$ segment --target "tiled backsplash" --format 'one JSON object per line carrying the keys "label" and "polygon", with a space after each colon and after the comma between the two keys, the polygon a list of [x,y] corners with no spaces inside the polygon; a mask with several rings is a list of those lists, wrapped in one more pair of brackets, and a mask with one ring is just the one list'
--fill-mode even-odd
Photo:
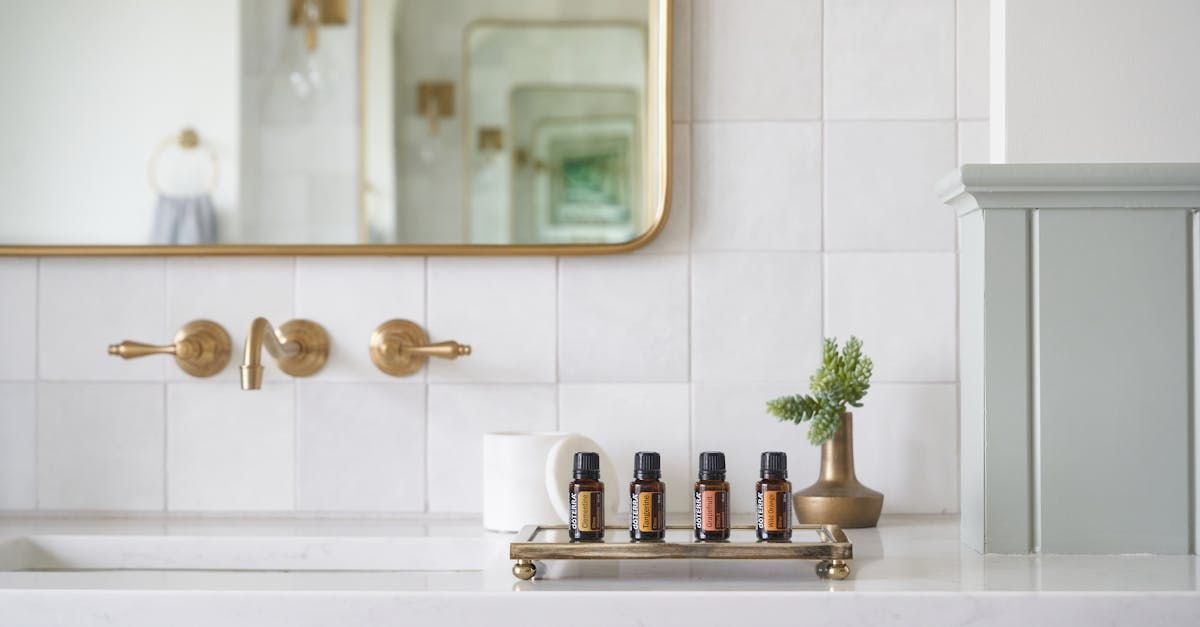
{"label": "tiled backsplash", "polygon": [[[626,474],[635,449],[662,450],[672,510],[685,510],[698,451],[719,448],[730,456],[731,480],[745,495],[762,449],[787,450],[794,483],[804,485],[815,476],[819,451],[806,443],[803,428],[778,423],[763,412],[766,398],[802,390],[818,360],[821,334],[863,336],[878,373],[855,430],[859,476],[886,495],[885,512],[936,512],[957,510],[955,216],[935,198],[932,185],[961,159],[981,160],[986,152],[986,0],[918,0],[881,4],[872,0],[679,0],[677,14],[675,186],[671,220],[661,238],[638,253],[611,257],[533,258],[33,258],[0,259],[0,509],[363,512],[479,510],[480,433],[493,430],[573,430],[595,437]],[[269,363],[262,391],[241,392],[235,363],[211,380],[190,379],[164,357],[124,361],[105,355],[105,345],[125,339],[164,342],[188,319],[211,318],[226,326],[240,349],[251,319],[262,314],[277,324],[296,316],[314,319],[330,330],[334,352],[318,376],[292,381]],[[370,363],[366,346],[373,327],[388,318],[408,318],[426,325],[435,340],[456,339],[473,345],[473,355],[400,380],[382,375]]]}

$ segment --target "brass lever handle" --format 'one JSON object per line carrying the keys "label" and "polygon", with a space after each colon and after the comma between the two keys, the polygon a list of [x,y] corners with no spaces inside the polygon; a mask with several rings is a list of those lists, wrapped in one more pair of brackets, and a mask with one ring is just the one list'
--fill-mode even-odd
{"label": "brass lever handle", "polygon": [[117,344],[108,346],[108,354],[128,359],[142,357],[155,354],[178,354],[180,347],[173,344],[158,346],[127,340]]}
{"label": "brass lever handle", "polygon": [[416,373],[425,365],[430,357],[453,359],[471,354],[471,347],[453,340],[430,344],[428,334],[417,324],[407,320],[394,319],[381,324],[372,335],[370,342],[370,352],[373,363],[384,373],[395,376],[406,376]]}
{"label": "brass lever handle", "polygon": [[404,346],[400,350],[422,355],[447,359],[455,359],[460,356],[471,355],[471,347],[468,345],[464,345],[452,340],[441,342],[423,346]]}
{"label": "brass lever handle", "polygon": [[173,343],[165,345],[154,345],[128,340],[108,346],[108,354],[129,359],[161,354],[174,355],[177,365],[187,374],[198,377],[208,377],[217,374],[228,364],[231,353],[231,341],[229,335],[221,325],[207,320],[196,320],[188,323],[181,328],[174,337]]}

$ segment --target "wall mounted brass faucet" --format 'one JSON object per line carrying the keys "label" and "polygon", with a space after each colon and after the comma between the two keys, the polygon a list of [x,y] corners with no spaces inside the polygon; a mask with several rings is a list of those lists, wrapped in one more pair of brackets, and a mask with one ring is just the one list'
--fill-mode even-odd
{"label": "wall mounted brass faucet", "polygon": [[408,320],[393,319],[381,324],[373,333],[370,342],[370,353],[372,361],[382,372],[394,376],[407,376],[415,373],[423,367],[430,357],[453,359],[471,354],[471,347],[452,340],[430,344],[428,335],[422,327]]}
{"label": "wall mounted brass faucet", "polygon": [[263,371],[261,353],[264,346],[283,372],[296,377],[307,377],[321,370],[327,360],[330,344],[327,332],[318,323],[300,319],[287,321],[276,330],[265,318],[259,317],[252,322],[245,344],[244,357],[241,368],[241,386],[243,390],[261,390]]}
{"label": "wall mounted brass faucet", "polygon": [[194,320],[183,326],[174,337],[173,343],[165,345],[154,345],[128,340],[108,346],[108,354],[128,359],[160,354],[173,355],[178,366],[187,374],[197,377],[210,377],[220,372],[229,362],[231,351],[231,338],[221,325],[208,320]]}

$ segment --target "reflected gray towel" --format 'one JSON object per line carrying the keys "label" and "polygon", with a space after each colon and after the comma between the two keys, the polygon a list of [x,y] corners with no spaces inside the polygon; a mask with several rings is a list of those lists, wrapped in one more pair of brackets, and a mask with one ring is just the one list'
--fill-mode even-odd
{"label": "reflected gray towel", "polygon": [[211,196],[206,194],[191,196],[175,196],[159,195],[157,202],[151,239],[154,244],[211,244],[217,242],[217,219]]}

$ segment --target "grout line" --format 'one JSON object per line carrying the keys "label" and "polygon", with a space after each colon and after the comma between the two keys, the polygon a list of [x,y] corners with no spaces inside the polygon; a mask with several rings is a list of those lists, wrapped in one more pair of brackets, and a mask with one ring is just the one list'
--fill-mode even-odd
{"label": "grout line", "polygon": [[686,239],[687,265],[685,278],[687,293],[686,309],[687,339],[687,384],[688,436],[689,470],[691,461],[696,456],[694,439],[695,435],[694,374],[693,369],[694,347],[694,335],[693,312],[694,308],[693,269],[695,257],[693,240],[696,220],[696,161],[696,80],[696,56],[697,40],[695,27],[697,7],[692,4],[688,18],[688,79],[689,119],[686,127],[687,137],[687,174],[688,230]]}
{"label": "grout line", "polygon": [[959,99],[961,77],[959,63],[959,53],[960,35],[958,26],[959,22],[959,12],[958,1],[951,2],[952,6],[953,21],[952,26],[954,37],[952,58],[952,74],[954,82],[953,89],[953,107],[955,120],[959,121],[960,104]]}
{"label": "grout line", "polygon": [[821,82],[818,87],[821,91],[821,135],[820,139],[821,165],[820,183],[821,187],[821,210],[819,211],[821,223],[817,230],[821,235],[821,255],[817,258],[818,272],[817,281],[821,283],[816,292],[821,295],[821,303],[817,314],[820,319],[821,335],[817,343],[818,347],[829,332],[827,326],[829,319],[827,310],[829,305],[829,282],[826,274],[830,267],[826,262],[827,257],[826,228],[828,224],[829,201],[827,180],[829,176],[829,153],[826,135],[826,120],[828,93],[826,89],[827,56],[825,31],[826,27],[826,8],[823,1],[821,7],[821,28],[817,30],[817,36],[821,38]]}
{"label": "grout line", "polygon": [[[431,464],[430,403],[430,391],[432,383],[428,375],[428,368],[424,374],[424,422],[423,426],[424,452],[423,504],[422,511],[430,512],[430,501],[429,496],[430,490]],[[429,329],[430,321],[430,258],[425,256],[422,260],[423,284],[423,311],[425,327]]]}
{"label": "grout line", "polygon": [[729,124],[771,124],[794,123],[831,123],[835,124],[876,123],[884,124],[897,123],[954,123],[962,121],[988,121],[989,117],[978,118],[974,117],[960,119],[956,117],[908,118],[847,118],[827,117],[823,113],[815,117],[769,118],[721,118],[699,119],[692,120],[691,124],[704,125]]}
{"label": "grout line", "polygon": [[33,393],[33,433],[34,437],[33,448],[33,510],[41,510],[40,497],[40,429],[41,389],[42,383],[40,379],[41,321],[41,292],[42,274],[44,258],[35,258],[34,307],[34,367],[33,380],[34,384]]}
{"label": "grout line", "polygon": [[422,511],[426,512],[430,511],[429,499],[431,470],[430,469],[430,443],[429,424],[430,388],[429,384],[422,385],[424,404],[424,432],[423,437],[425,445],[424,448],[424,458],[422,484]]}
{"label": "grout line", "polygon": [[[161,460],[162,498],[161,511],[166,512],[169,504],[168,437],[169,421],[167,384],[168,386],[167,366],[163,365],[161,381],[156,382],[160,387],[162,436],[161,447]],[[170,267],[174,264],[167,259],[162,259],[161,277],[162,281],[162,295],[161,310],[162,316],[161,331],[163,337],[167,337],[168,328],[171,323],[170,314],[171,290]]]}
{"label": "grout line", "polygon": [[[832,250],[810,249],[771,249],[764,248],[760,249],[713,249],[693,250],[694,254],[790,254],[803,253],[833,255],[858,254],[863,255],[957,255],[957,250],[868,250],[840,249]],[[658,254],[673,254],[677,255],[683,253],[654,253]]]}
{"label": "grout line", "polygon": [[695,126],[690,124],[687,128],[688,136],[688,190],[689,218],[687,240],[687,257],[688,261],[686,278],[687,284],[687,337],[688,341],[687,380],[691,383],[694,377],[693,364],[694,351],[693,344],[695,340],[693,319],[694,313],[694,278],[695,248],[693,244],[696,216],[694,209],[696,202],[695,194],[696,190]]}
{"label": "grout line", "polygon": [[[293,480],[292,511],[296,509],[300,499],[300,479],[301,475],[299,467],[300,463],[299,436],[300,426],[298,422],[298,417],[300,404],[299,393],[299,385],[294,376],[291,381],[293,402],[291,414],[293,459],[292,470]],[[299,310],[298,274],[299,258],[293,256],[291,265],[292,273],[292,318],[296,317]]]}
{"label": "grout line", "polygon": [[163,500],[162,509],[164,512],[169,511],[169,426],[169,416],[168,389],[169,383],[163,382],[161,390],[162,397],[163,419],[162,454],[162,496]]}
{"label": "grout line", "polygon": [[[961,371],[960,348],[961,337],[960,270],[958,259],[960,247],[960,219],[956,214],[953,219],[955,228],[954,251],[955,256],[953,285],[955,314],[954,319],[954,336],[955,416],[956,501],[961,512],[962,496],[961,407]],[[955,149],[954,160],[955,167],[961,167],[963,153],[959,99],[961,76],[958,57],[960,32],[959,28],[958,1],[952,2],[954,43],[952,57],[953,95],[955,124],[953,128]]]}

